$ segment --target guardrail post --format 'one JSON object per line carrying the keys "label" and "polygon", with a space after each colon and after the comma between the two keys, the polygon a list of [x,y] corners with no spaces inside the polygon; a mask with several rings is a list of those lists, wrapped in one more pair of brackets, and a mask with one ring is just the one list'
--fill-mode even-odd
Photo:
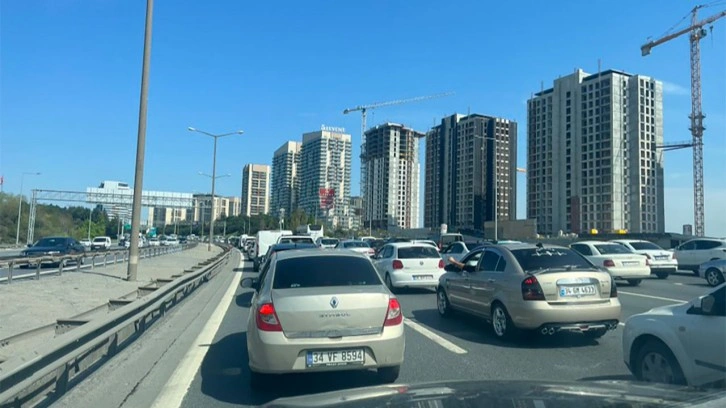
{"label": "guardrail post", "polygon": [[81,270],[83,255],[79,255],[76,260],[76,271],[80,271]]}
{"label": "guardrail post", "polygon": [[112,263],[116,264],[117,262],[117,256],[118,252],[114,252],[114,262]]}
{"label": "guardrail post", "polygon": [[36,275],[35,279],[38,280],[40,279],[41,266],[42,266],[41,258],[39,258],[36,270]]}
{"label": "guardrail post", "polygon": [[91,264],[91,269],[93,270],[95,267],[95,260],[96,256],[94,253],[91,258],[92,263]]}
{"label": "guardrail post", "polygon": [[14,262],[11,261],[9,264],[8,275],[7,279],[7,283],[10,284],[12,283],[13,274],[14,266]]}
{"label": "guardrail post", "polygon": [[63,267],[65,262],[65,258],[61,258],[59,262],[58,271],[58,276],[60,276],[62,275]]}

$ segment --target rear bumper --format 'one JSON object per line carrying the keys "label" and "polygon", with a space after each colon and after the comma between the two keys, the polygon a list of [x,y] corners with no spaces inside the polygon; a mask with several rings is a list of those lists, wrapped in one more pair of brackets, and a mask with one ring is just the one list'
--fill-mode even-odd
{"label": "rear bumper", "polygon": [[651,274],[651,268],[648,266],[643,266],[641,267],[617,268],[608,268],[608,271],[613,278],[620,279],[639,279],[648,278]]}
{"label": "rear bumper", "polygon": [[[261,373],[280,374],[298,372],[338,371],[347,370],[358,370],[400,365],[403,363],[405,343],[403,322],[396,326],[386,327],[381,334],[338,338],[331,338],[288,339],[282,332],[263,332],[256,330],[248,331],[247,338],[247,345],[250,371]],[[364,364],[321,367],[306,367],[307,351],[320,351],[349,350],[351,349],[363,349],[365,354],[365,360]]]}
{"label": "rear bumper", "polygon": [[516,307],[508,307],[511,318],[517,327],[524,329],[539,329],[552,327],[558,330],[581,330],[586,325],[596,328],[606,327],[610,329],[617,327],[621,312],[621,305],[618,298],[609,298],[607,303],[589,304],[580,305],[576,304],[559,304],[552,305],[545,301],[526,301]]}

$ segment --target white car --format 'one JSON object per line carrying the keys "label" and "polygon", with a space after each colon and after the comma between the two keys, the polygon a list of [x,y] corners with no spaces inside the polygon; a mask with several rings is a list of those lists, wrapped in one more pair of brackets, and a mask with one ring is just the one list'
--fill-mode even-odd
{"label": "white car", "polygon": [[339,239],[335,238],[321,237],[316,240],[316,245],[322,249],[330,249],[335,248],[339,241]]}
{"label": "white car", "polygon": [[345,249],[365,254],[371,257],[375,256],[375,251],[368,243],[364,241],[354,240],[343,240],[338,243],[335,248],[341,249]]}
{"label": "white car", "polygon": [[441,256],[444,260],[445,264],[449,263],[448,261],[449,257],[453,258],[454,260],[459,261],[462,259],[473,249],[486,244],[486,243],[458,241],[457,241],[450,244],[441,251]]}
{"label": "white car", "polygon": [[83,239],[78,242],[86,248],[90,248],[92,244],[91,240],[87,239]]}
{"label": "white car", "polygon": [[176,238],[167,238],[165,242],[165,245],[168,246],[172,246],[179,245],[179,240]]}
{"label": "white car", "polygon": [[674,257],[672,252],[666,250],[651,242],[643,240],[638,240],[620,239],[611,241],[622,245],[629,249],[635,253],[645,255],[648,261],[650,267],[651,273],[655,275],[660,279],[666,279],[669,274],[675,273],[678,269],[678,262]]}
{"label": "white car", "polygon": [[726,258],[726,239],[697,238],[688,241],[677,247],[674,252],[674,256],[678,261],[680,269],[690,270],[697,274],[699,266],[704,263],[713,260]]}
{"label": "white car", "polygon": [[150,239],[149,237],[148,244],[150,246],[160,246],[161,244],[159,238],[155,237],[151,237]]}
{"label": "white car", "polygon": [[91,249],[94,250],[108,250],[110,249],[112,245],[111,238],[107,236],[99,236],[94,238],[91,244]]}
{"label": "white car", "polygon": [[623,333],[623,358],[626,365],[638,380],[696,386],[705,386],[713,384],[726,385],[726,287],[723,283],[709,294],[687,303],[656,308],[644,313],[632,316],[626,321]]}
{"label": "white car", "polygon": [[596,266],[606,268],[613,278],[627,280],[630,285],[635,286],[639,285],[644,278],[649,278],[651,271],[647,262],[647,258],[643,255],[634,253],[622,245],[610,242],[598,241],[581,241],[576,243],[571,244],[570,247],[581,254]]}
{"label": "white car", "polygon": [[444,267],[444,262],[436,248],[427,244],[405,243],[393,243],[383,246],[373,260],[375,267],[390,290],[394,292],[399,288],[407,287],[424,288],[431,288],[435,289],[438,285],[439,279],[445,272]]}

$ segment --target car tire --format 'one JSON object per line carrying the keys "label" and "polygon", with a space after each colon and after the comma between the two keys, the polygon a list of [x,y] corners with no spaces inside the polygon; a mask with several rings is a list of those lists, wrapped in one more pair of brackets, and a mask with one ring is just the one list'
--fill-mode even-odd
{"label": "car tire", "polygon": [[656,272],[656,277],[659,279],[663,280],[668,278],[669,274],[670,273],[664,272],[658,272],[657,274]]}
{"label": "car tire", "polygon": [[447,317],[451,316],[452,312],[450,303],[447,294],[443,288],[439,287],[437,290],[437,308],[439,315],[443,317]]}
{"label": "car tire", "polygon": [[[634,375],[639,381],[650,382],[658,382],[676,385],[686,385],[686,381],[680,365],[671,351],[667,346],[660,341],[656,340],[649,340],[639,349],[634,364]],[[657,367],[663,368],[663,372],[659,373],[655,371]]]}
{"label": "car tire", "polygon": [[399,376],[400,372],[400,365],[398,366],[386,367],[382,367],[377,369],[377,375],[380,381],[387,384],[394,383]]}
{"label": "car tire", "polygon": [[724,275],[719,269],[715,268],[709,268],[705,273],[704,277],[709,285],[713,287],[718,286],[724,282]]}
{"label": "car tire", "polygon": [[630,286],[639,286],[642,281],[642,279],[627,279],[627,283],[628,282]]}
{"label": "car tire", "polygon": [[607,328],[599,328],[601,329],[597,329],[589,330],[583,333],[585,336],[591,339],[598,339],[605,335],[608,331]]}
{"label": "car tire", "polygon": [[394,285],[393,287],[392,281],[390,277],[390,274],[387,273],[384,280],[386,285],[390,291],[394,294],[398,293],[397,292],[397,289]]}
{"label": "car tire", "polygon": [[491,322],[494,334],[497,338],[504,339],[512,339],[516,333],[516,328],[513,323],[511,318],[506,309],[500,302],[496,302],[492,305],[491,312]]}

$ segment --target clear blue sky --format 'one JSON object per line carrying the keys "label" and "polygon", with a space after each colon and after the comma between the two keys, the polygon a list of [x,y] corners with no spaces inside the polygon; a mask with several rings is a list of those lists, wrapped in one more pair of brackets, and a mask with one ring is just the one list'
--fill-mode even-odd
{"label": "clear blue sky", "polygon": [[[321,124],[346,127],[354,136],[353,193],[359,192],[359,115],[342,115],[344,107],[454,90],[455,96],[378,110],[369,120],[370,125],[390,120],[424,131],[443,116],[468,111],[511,118],[519,122],[519,166],[526,166],[526,98],[577,68],[596,73],[599,58],[603,67],[648,75],[665,82],[664,119],[666,141],[689,140],[687,116],[690,110],[688,41],[685,36],[656,48],[648,58],[641,57],[640,46],[649,36],[658,37],[683,18],[697,1],[529,1],[507,2],[462,1],[279,1],[275,2],[174,0],[155,2],[144,189],[196,192],[209,191],[209,179],[198,175],[198,171],[211,172],[212,139],[185,131],[189,125],[215,133],[244,129],[245,135],[220,140],[218,173],[232,173],[233,177],[219,180],[218,191],[226,195],[240,195],[241,167],[247,162],[270,163],[273,151],[286,140],[301,140],[301,133],[318,129]],[[83,191],[105,179],[133,182],[144,25],[145,0],[3,0],[0,6],[1,70],[0,174],[5,175],[5,191],[18,193],[22,171],[40,171],[42,176],[26,178],[25,191],[31,188]],[[703,101],[707,129],[705,146],[706,234],[726,236],[726,181],[726,18],[714,25],[713,35],[702,41]],[[691,150],[666,153],[666,224],[668,231],[680,231],[682,224],[692,222]],[[520,175],[518,216],[524,217],[525,178]],[[700,12],[704,17],[726,8],[726,0]]]}

